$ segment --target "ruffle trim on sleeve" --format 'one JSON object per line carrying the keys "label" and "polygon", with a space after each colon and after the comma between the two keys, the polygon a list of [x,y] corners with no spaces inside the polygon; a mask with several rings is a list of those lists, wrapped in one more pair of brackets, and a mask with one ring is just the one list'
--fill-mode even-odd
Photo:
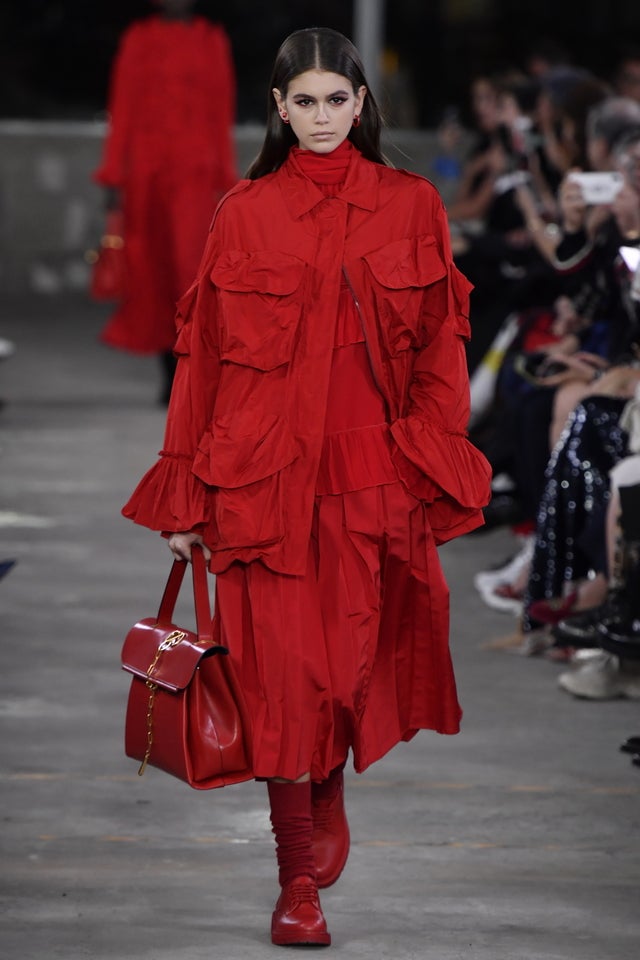
{"label": "ruffle trim on sleeve", "polygon": [[122,187],[123,183],[123,178],[122,174],[110,165],[102,165],[93,172],[91,176],[92,181],[100,186],[118,188]]}
{"label": "ruffle trim on sleeve", "polygon": [[192,459],[186,456],[161,453],[161,459],[145,474],[122,511],[124,516],[150,529],[171,532],[189,531],[208,521],[207,489],[205,484],[192,474]]}
{"label": "ruffle trim on sleeve", "polygon": [[[462,507],[477,509],[486,505],[490,498],[491,468],[484,456],[468,440],[465,434],[445,431],[432,422],[414,417],[409,417],[392,423],[391,433],[400,451],[428,482],[426,490],[431,489],[433,496],[422,496],[418,489],[415,495],[423,499],[437,499],[437,493],[432,489],[434,484],[439,488],[439,495],[446,494]],[[401,477],[408,472],[402,458],[394,457]],[[413,471],[413,481],[417,477]]]}

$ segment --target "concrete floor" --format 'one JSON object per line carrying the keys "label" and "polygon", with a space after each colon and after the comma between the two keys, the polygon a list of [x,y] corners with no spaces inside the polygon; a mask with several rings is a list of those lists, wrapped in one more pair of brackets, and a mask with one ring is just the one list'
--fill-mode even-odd
{"label": "concrete floor", "polygon": [[[156,361],[120,355],[98,346],[96,338],[107,309],[75,299],[44,299],[7,303],[0,319],[0,334],[17,342],[17,355],[0,365],[2,458],[0,516],[0,558],[17,557],[17,566],[0,584],[1,629],[0,672],[2,827],[0,954],[7,959],[230,960],[276,956],[267,934],[277,890],[263,784],[251,784],[200,794],[151,768],[142,779],[122,751],[122,727],[128,682],[118,663],[125,630],[140,616],[153,613],[170,560],[160,538],[119,518],[119,508],[160,447],[164,412],[156,405]],[[398,748],[362,777],[348,776],[348,805],[354,844],[344,877],[322,897],[337,957],[383,960],[637,960],[640,951],[639,864],[640,774],[617,749],[622,738],[640,731],[638,703],[574,701],[555,685],[560,668],[547,661],[485,651],[481,644],[513,627],[513,618],[484,608],[472,587],[472,574],[509,552],[510,537],[503,531],[457,541],[441,550],[452,590],[454,655],[465,716],[462,735],[450,739],[427,733]]]}

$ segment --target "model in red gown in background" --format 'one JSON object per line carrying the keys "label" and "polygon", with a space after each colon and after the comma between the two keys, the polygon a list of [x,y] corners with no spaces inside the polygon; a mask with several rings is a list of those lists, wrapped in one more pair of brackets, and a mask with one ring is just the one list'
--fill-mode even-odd
{"label": "model in red gown in background", "polygon": [[109,104],[109,128],[101,164],[93,178],[108,189],[107,205],[123,207],[128,281],[128,294],[105,327],[101,339],[110,346],[138,353],[161,355],[165,377],[163,400],[168,400],[175,363],[171,352],[175,341],[175,304],[195,276],[214,208],[222,195],[237,181],[232,134],[235,110],[235,77],[229,41],[223,28],[191,13],[196,0],[157,0],[162,12],[133,23],[123,34],[112,70]]}

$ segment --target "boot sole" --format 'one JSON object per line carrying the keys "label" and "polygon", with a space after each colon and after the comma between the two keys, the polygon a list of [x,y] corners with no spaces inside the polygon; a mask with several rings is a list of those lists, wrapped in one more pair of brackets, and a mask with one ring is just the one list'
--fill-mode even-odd
{"label": "boot sole", "polygon": [[283,935],[279,936],[272,934],[271,940],[274,945],[281,946],[305,946],[314,947],[327,946],[331,945],[331,936],[328,932],[327,934],[319,934],[312,937],[303,935],[298,936],[292,935]]}

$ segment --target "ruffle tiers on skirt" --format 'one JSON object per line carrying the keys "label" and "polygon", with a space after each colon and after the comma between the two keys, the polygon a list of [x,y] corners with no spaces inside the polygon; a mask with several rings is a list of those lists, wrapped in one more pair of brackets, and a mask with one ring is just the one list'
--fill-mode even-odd
{"label": "ruffle tiers on skirt", "polygon": [[253,723],[253,764],[256,777],[296,779],[308,771],[314,780],[324,779],[352,750],[355,769],[360,773],[396,745],[424,728],[447,734],[458,733],[461,716],[449,650],[449,596],[424,503],[410,494],[399,479],[392,455],[396,446],[384,417],[384,404],[373,383],[361,329],[344,321],[353,303],[346,297],[339,315],[324,443],[317,480],[312,530],[305,576],[292,576],[272,572],[259,561],[233,565],[217,576],[216,629],[238,667]]}
{"label": "ruffle tiers on skirt", "polygon": [[[434,507],[414,496],[396,462],[399,450],[386,420],[384,402],[373,380],[361,326],[350,292],[345,288],[341,297],[325,425],[326,432],[317,479],[306,573],[297,577],[272,571],[259,560],[246,563],[236,562],[217,575],[214,631],[229,649],[244,690],[253,727],[253,766],[256,777],[296,779],[309,771],[314,781],[323,779],[353,751],[354,767],[360,773],[399,742],[411,739],[420,728],[447,734],[458,733],[461,716],[449,650],[449,597],[427,512]],[[206,523],[208,509],[185,475],[179,479],[180,494],[171,492],[170,471],[189,469],[180,459],[145,478],[143,495],[131,501],[125,512],[144,522],[162,506],[163,529],[175,529],[175,515],[184,516],[191,526]],[[429,492],[436,496],[443,492],[432,482]]]}
{"label": "ruffle tiers on skirt", "polygon": [[449,651],[449,598],[423,502],[415,500],[398,481],[339,494],[317,495],[306,575],[289,576],[272,572],[261,563],[235,564],[217,577],[216,626],[239,671],[253,720],[254,768],[256,776],[295,779],[310,770],[313,779],[322,779],[353,750],[354,768],[360,773],[394,746],[424,728],[447,734],[458,733],[461,715]]}

